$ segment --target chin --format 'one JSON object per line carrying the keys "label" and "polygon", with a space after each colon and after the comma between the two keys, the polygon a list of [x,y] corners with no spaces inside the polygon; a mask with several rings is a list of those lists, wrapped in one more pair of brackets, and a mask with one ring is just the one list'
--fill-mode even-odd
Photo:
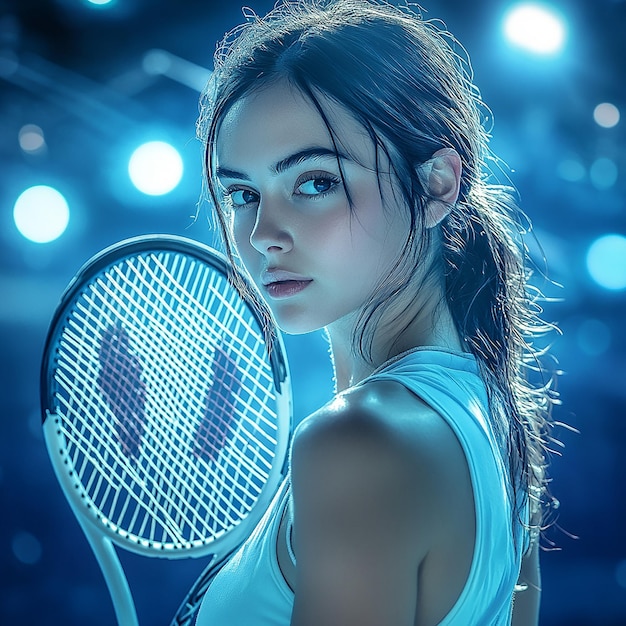
{"label": "chin", "polygon": [[302,323],[284,322],[285,323],[278,321],[277,325],[281,332],[288,335],[300,335],[312,333],[324,327],[319,325],[314,325]]}
{"label": "chin", "polygon": [[281,332],[290,335],[300,335],[310,333],[324,328],[326,324],[317,319],[313,319],[310,315],[298,314],[300,315],[289,315],[282,311],[278,311],[274,310],[273,312],[276,323]]}

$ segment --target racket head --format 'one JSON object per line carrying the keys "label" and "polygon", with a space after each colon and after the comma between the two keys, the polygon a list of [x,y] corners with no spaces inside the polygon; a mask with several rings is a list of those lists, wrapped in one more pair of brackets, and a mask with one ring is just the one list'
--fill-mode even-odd
{"label": "racket head", "polygon": [[50,325],[42,360],[41,395],[45,439],[57,476],[76,515],[82,516],[118,545],[134,552],[171,558],[224,554],[241,543],[260,519],[284,476],[291,429],[291,393],[289,373],[282,339],[254,299],[241,297],[231,281],[233,269],[224,256],[207,246],[182,237],[151,235],[123,241],[102,251],[83,266],[66,289]]}

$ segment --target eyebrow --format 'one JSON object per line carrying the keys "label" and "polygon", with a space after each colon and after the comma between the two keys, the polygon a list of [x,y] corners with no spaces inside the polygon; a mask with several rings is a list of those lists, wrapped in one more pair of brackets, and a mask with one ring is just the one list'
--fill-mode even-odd
{"label": "eyebrow", "polygon": [[[348,156],[335,150],[329,148],[313,146],[299,151],[277,162],[271,169],[273,173],[280,174],[288,169],[311,159],[320,158],[330,156],[338,159],[345,160],[349,158]],[[229,178],[241,180],[248,180],[249,178],[243,173],[219,166],[216,170],[216,176],[222,178]]]}

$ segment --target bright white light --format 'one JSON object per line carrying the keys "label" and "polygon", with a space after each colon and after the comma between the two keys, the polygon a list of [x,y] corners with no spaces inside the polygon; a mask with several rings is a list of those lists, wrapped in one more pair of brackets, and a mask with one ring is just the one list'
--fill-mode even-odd
{"label": "bright white light", "polygon": [[28,188],[16,200],[13,211],[14,221],[19,232],[28,239],[37,243],[46,243],[57,239],[66,230],[70,216],[68,204],[62,194],[52,187],[41,185]]}
{"label": "bright white light", "polygon": [[161,141],[152,141],[144,144],[135,150],[130,159],[128,169],[129,175],[134,185],[142,192],[148,195],[163,195],[173,190],[180,182],[183,172],[183,161],[177,150],[169,144]]}
{"label": "bright white light", "polygon": [[113,0],[87,0],[87,1],[89,4],[100,5],[98,6],[103,5],[110,4],[112,1]]}
{"label": "bright white light", "polygon": [[615,105],[606,102],[597,105],[594,110],[593,116],[596,123],[600,126],[606,128],[611,128],[617,125],[620,119],[620,111]]}
{"label": "bright white light", "polygon": [[539,4],[529,3],[523,3],[512,8],[505,17],[504,28],[505,33],[510,42],[533,53],[547,55],[554,54],[562,49],[565,39],[565,26],[562,20],[557,14],[547,7]]}
{"label": "bright white light", "polygon": [[594,281],[601,286],[610,290],[621,290],[626,289],[626,237],[618,234],[607,234],[594,241],[588,251],[586,259],[587,268]]}

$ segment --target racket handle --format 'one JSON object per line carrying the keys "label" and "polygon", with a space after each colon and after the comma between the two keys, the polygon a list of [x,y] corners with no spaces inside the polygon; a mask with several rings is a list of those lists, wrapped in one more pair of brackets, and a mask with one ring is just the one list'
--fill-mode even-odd
{"label": "racket handle", "polygon": [[104,577],[111,597],[117,621],[119,626],[139,626],[135,607],[129,585],[112,542],[106,537],[95,529],[80,516],[77,516],[81,526],[95,555]]}
{"label": "racket handle", "polygon": [[138,626],[138,622],[134,603],[126,577],[112,542],[108,537],[91,522],[86,516],[85,508],[79,504],[69,494],[77,489],[77,485],[73,476],[74,470],[71,460],[67,454],[59,455],[56,434],[59,417],[53,413],[46,411],[43,426],[44,436],[55,473],[73,513],[84,533],[100,567],[110,594],[119,626]]}

